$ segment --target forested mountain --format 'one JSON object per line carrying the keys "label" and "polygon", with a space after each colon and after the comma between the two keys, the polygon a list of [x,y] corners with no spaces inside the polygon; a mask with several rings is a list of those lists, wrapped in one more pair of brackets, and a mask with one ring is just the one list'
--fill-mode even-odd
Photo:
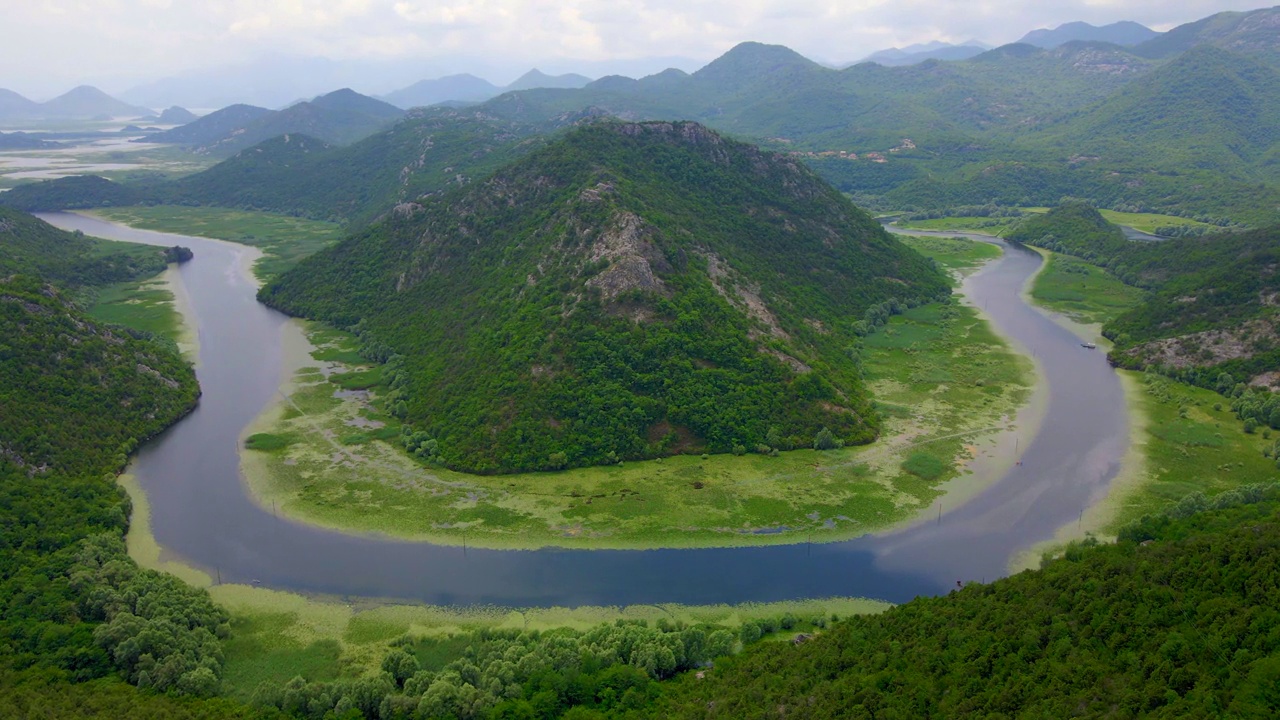
{"label": "forested mountain", "polygon": [[254,121],[271,114],[271,110],[250,105],[236,104],[217,110],[180,127],[146,136],[140,139],[145,142],[169,143],[198,148],[212,144]]}
{"label": "forested mountain", "polygon": [[298,103],[280,111],[262,115],[230,130],[219,137],[201,142],[198,152],[214,155],[230,155],[268,139],[294,133],[303,134],[334,144],[349,144],[368,136],[392,124],[402,116],[402,111],[387,103],[345,89],[333,92],[310,101]]}
{"label": "forested mountain", "polygon": [[851,717],[1052,717],[1265,718],[1280,705],[1280,616],[1269,590],[1280,580],[1280,512],[1273,487],[1227,494],[1215,500],[1216,511],[1201,496],[1189,498],[1165,515],[1148,518],[1125,530],[1115,545],[1079,544],[1038,571],[1021,573],[990,584],[973,584],[944,597],[920,598],[879,615],[849,618],[806,643],[760,643],[704,672],[685,674],[647,708],[616,716],[630,718]]}
{"label": "forested mountain", "polygon": [[1280,158],[1275,152],[1280,135],[1280,69],[1206,44],[1192,49],[1147,75],[1142,82],[1107,99],[1082,117],[1075,118],[1058,129],[1045,132],[1066,152],[1097,156],[1106,164],[1140,165],[1175,171],[1186,169],[1212,169],[1242,181],[1262,175],[1272,182],[1280,181]]}
{"label": "forested mountain", "polygon": [[1121,366],[1141,368],[1154,365],[1182,373],[1186,379],[1214,388],[1220,372],[1251,379],[1280,368],[1280,326],[1275,299],[1280,296],[1280,228],[1175,239],[1156,243],[1130,242],[1090,206],[1072,202],[1041,216],[1028,217],[1008,238],[1077,256],[1106,267],[1124,281],[1153,291],[1145,302],[1106,325],[1102,332],[1116,343],[1110,359]]}
{"label": "forested mountain", "polygon": [[138,204],[150,198],[149,193],[129,184],[114,182],[98,176],[86,175],[82,176],[69,176],[41,182],[20,185],[0,194],[0,205],[28,212],[40,212],[90,208],[110,205],[123,206]]}
{"label": "forested mountain", "polygon": [[297,135],[269,140],[207,170],[158,189],[150,196],[157,201],[203,204],[266,210],[363,225],[402,202],[417,200],[420,196],[473,182],[546,141],[534,131],[548,129],[522,127],[473,112],[439,108],[413,111],[396,126],[347,147],[331,147],[312,138]]}
{"label": "forested mountain", "polygon": [[1166,58],[1186,51],[1196,46],[1208,44],[1236,53],[1256,56],[1274,63],[1280,60],[1280,6],[1245,12],[1225,12],[1179,26],[1135,48],[1135,52],[1147,57]]}
{"label": "forested mountain", "polygon": [[1048,49],[1054,48],[1069,42],[1076,41],[1101,42],[1124,46],[1133,46],[1158,38],[1161,34],[1136,22],[1122,21],[1102,26],[1095,26],[1085,22],[1073,22],[1064,24],[1052,29],[1042,29],[1030,31],[1017,42]]}
{"label": "forested mountain", "polygon": [[694,123],[603,123],[577,129],[481,182],[399,208],[388,220],[303,262],[261,290],[260,299],[287,312],[356,327],[373,350],[390,359],[396,410],[429,438],[434,457],[451,466],[478,471],[563,467],[701,449],[720,451],[766,443],[811,444],[823,426],[851,443],[872,440],[879,427],[849,348],[858,318],[874,324],[902,306],[947,294],[945,278],[928,262],[887,236],[877,224],[796,161],[727,140]]}
{"label": "forested mountain", "polygon": [[297,103],[283,110],[274,111],[247,105],[233,105],[200,118],[183,126],[144,137],[142,141],[185,145],[198,153],[222,156],[230,155],[269,139],[288,134],[303,134],[334,144],[350,144],[389,126],[403,115],[402,111],[387,103],[344,89],[308,101]]}
{"label": "forested mountain", "polygon": [[0,207],[0,278],[18,274],[45,279],[70,288],[99,285],[154,275],[165,268],[163,249],[119,243],[104,244],[77,234],[58,229],[24,212]]}
{"label": "forested mountain", "polygon": [[458,74],[439,78],[422,80],[409,86],[385,95],[382,99],[398,107],[406,109],[427,106],[448,101],[479,102],[490,99],[502,92],[499,87],[481,78],[468,74]]}

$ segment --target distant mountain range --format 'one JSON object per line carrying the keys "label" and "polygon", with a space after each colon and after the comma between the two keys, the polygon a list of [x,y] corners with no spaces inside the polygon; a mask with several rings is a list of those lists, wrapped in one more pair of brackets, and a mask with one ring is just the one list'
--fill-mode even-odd
{"label": "distant mountain range", "polygon": [[1073,41],[1104,42],[1124,46],[1135,46],[1154,39],[1161,34],[1136,22],[1124,21],[1102,26],[1096,26],[1083,22],[1073,22],[1061,25],[1053,29],[1039,29],[1025,35],[1017,42],[1047,49],[1051,49]]}
{"label": "distant mountain range", "polygon": [[468,74],[453,75],[435,79],[422,80],[407,87],[382,96],[382,100],[404,109],[452,102],[459,103],[482,102],[506,92],[539,88],[581,88],[590,83],[592,78],[571,73],[557,76],[547,75],[535,68],[505,87],[497,86],[481,78]]}
{"label": "distant mountain range", "polygon": [[[1272,221],[1280,204],[1280,126],[1280,69],[1272,59],[1280,36],[1259,31],[1280,18],[1279,8],[1255,13],[1226,13],[1189,24],[1130,49],[1108,42],[1074,40],[1049,50],[1022,43],[997,48],[960,62],[929,61],[899,68],[865,62],[842,70],[820,65],[783,46],[743,43],[692,74],[673,69],[638,79],[606,75],[582,88],[512,91],[466,109],[418,108],[397,124],[401,110],[346,90],[278,112],[242,105],[213,113],[184,127],[147,137],[221,155],[275,138],[214,168],[160,189],[148,200],[253,207],[364,224],[398,204],[470,182],[544,142],[544,136],[591,115],[611,115],[629,120],[686,118],[773,149],[789,152],[867,206],[913,211],[972,205],[1052,205],[1065,196],[1089,199],[1101,207],[1137,207],[1174,214],[1206,215],[1257,226]],[[36,185],[8,191],[4,200],[47,208]],[[1192,48],[1163,58],[1170,37]]]}
{"label": "distant mountain range", "polygon": [[304,134],[328,143],[346,146],[387,127],[403,116],[403,111],[385,102],[359,94],[349,89],[342,89],[308,101],[300,102],[278,111],[247,105],[234,105],[212,113],[178,128],[145,136],[142,141],[184,145],[202,154],[228,156],[269,139],[288,134]]}
{"label": "distant mountain range", "polygon": [[923,44],[916,44],[901,48],[892,48],[871,54],[858,62],[871,62],[884,66],[903,66],[915,64],[932,59],[948,61],[966,60],[988,50],[992,47],[976,40],[960,44],[954,44],[937,41]]}
{"label": "distant mountain range", "polygon": [[115,118],[132,118],[154,115],[150,109],[129,104],[108,95],[95,87],[85,85],[77,87],[45,103],[36,103],[13,91],[0,88],[0,122],[48,119],[88,119],[104,117]]}

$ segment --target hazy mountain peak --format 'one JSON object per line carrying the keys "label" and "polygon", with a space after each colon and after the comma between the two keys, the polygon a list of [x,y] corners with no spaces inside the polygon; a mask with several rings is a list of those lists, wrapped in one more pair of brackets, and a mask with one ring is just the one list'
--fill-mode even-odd
{"label": "hazy mountain peak", "polygon": [[540,88],[568,88],[575,89],[584,87],[591,82],[591,78],[572,73],[556,76],[549,75],[535,68],[529,71],[503,89],[503,91],[510,91]]}
{"label": "hazy mountain peak", "polygon": [[829,70],[785,46],[765,44],[753,41],[740,43],[721,56],[694,73],[693,77],[700,80],[720,83],[741,84],[772,76],[783,76],[798,72]]}
{"label": "hazy mountain peak", "polygon": [[1134,51],[1146,57],[1157,58],[1169,57],[1185,51],[1197,45],[1210,44],[1238,53],[1263,57],[1274,62],[1280,60],[1280,6],[1247,12],[1223,12],[1175,28],[1138,46]]}
{"label": "hazy mountain peak", "polygon": [[873,53],[857,62],[872,62],[886,66],[899,66],[910,65],[930,60],[963,60],[976,56],[989,49],[988,45],[975,41],[959,45],[940,41],[933,41],[926,43],[919,43],[900,48],[891,48]]}
{"label": "hazy mountain peak", "polygon": [[1124,46],[1133,46],[1151,40],[1161,34],[1138,23],[1130,21],[1122,21],[1103,26],[1095,26],[1085,22],[1076,21],[1064,24],[1052,29],[1040,29],[1027,33],[1019,42],[1043,48],[1050,49],[1071,41],[1093,41],[1106,42]]}
{"label": "hazy mountain peak", "polygon": [[103,115],[118,116],[133,116],[151,113],[149,109],[130,105],[112,97],[95,87],[88,85],[80,85],[59,96],[40,105],[38,113],[52,117],[91,117]]}

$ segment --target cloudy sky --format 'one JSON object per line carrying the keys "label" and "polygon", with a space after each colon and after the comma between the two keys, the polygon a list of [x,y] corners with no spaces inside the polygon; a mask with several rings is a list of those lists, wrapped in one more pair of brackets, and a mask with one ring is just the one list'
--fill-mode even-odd
{"label": "cloudy sky", "polygon": [[[935,40],[955,42],[977,39],[995,45],[1015,40],[1030,30],[1080,19],[1097,24],[1131,19],[1161,30],[1224,10],[1245,10],[1265,6],[1262,0],[702,0],[0,0],[0,85],[41,101],[85,81],[115,93],[140,83],[197,69],[250,63],[268,53],[327,59],[373,68],[412,67],[422,77],[468,70],[503,84],[534,65],[556,72],[570,71],[579,60],[584,74],[606,66],[600,62],[656,57],[689,59],[695,68],[745,39],[783,44],[821,62],[852,61],[879,49]],[[370,87],[367,91],[384,92],[392,87]]]}

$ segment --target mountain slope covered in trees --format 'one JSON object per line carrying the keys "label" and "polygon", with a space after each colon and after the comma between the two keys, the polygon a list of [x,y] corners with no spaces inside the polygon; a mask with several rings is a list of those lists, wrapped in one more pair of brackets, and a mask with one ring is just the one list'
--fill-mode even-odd
{"label": "mountain slope covered in trees", "polygon": [[155,435],[193,408],[199,391],[193,369],[171,346],[137,332],[92,321],[73,305],[58,285],[91,285],[122,279],[116,269],[92,267],[92,241],[9,211],[0,211],[0,352],[0,506],[6,510],[0,516],[0,705],[18,716],[250,717],[248,710],[223,702],[208,703],[144,694],[123,683],[205,697],[218,693],[227,616],[203,593],[170,576],[139,569],[126,553],[123,534],[129,522],[129,501],[113,480],[139,443]]}
{"label": "mountain slope covered in trees", "polygon": [[1214,500],[1220,510],[1197,513],[1211,504],[1195,495],[1162,516],[1149,518],[1125,530],[1115,545],[1073,547],[1039,571],[1026,572],[986,585],[972,585],[944,597],[920,598],[879,615],[851,618],[804,644],[762,643],[695,676],[687,673],[648,708],[623,718],[879,717],[1271,717],[1280,700],[1280,613],[1269,598],[1280,577],[1280,513],[1272,487],[1247,489]]}
{"label": "mountain slope covered in trees", "polygon": [[154,201],[258,209],[362,225],[391,209],[394,205],[479,179],[546,141],[531,129],[465,111],[435,109],[410,112],[405,121],[350,146],[333,147],[301,134],[267,140],[207,170],[153,190]]}
{"label": "mountain slope covered in trees", "polygon": [[1267,161],[1280,137],[1280,69],[1243,56],[1235,56],[1214,46],[1195,47],[1154,71],[1126,92],[1116,94],[1083,116],[1050,133],[1066,152],[1101,156],[1109,164],[1140,165],[1174,171],[1213,168],[1239,180],[1257,179],[1261,175],[1272,181],[1280,180],[1280,163]]}
{"label": "mountain slope covered in trees", "polygon": [[736,446],[811,444],[823,426],[850,442],[875,438],[878,422],[849,349],[856,331],[901,307],[947,294],[947,282],[933,265],[888,236],[876,223],[797,162],[725,139],[694,123],[604,123],[581,127],[484,181],[398,210],[388,221],[314,256],[261,290],[262,300],[285,311],[357,328],[373,351],[390,359],[395,409],[424,434],[430,455],[452,466],[481,472],[561,467],[703,449],[726,452]]}
{"label": "mountain slope covered in trees", "polygon": [[161,272],[166,264],[164,251],[160,248],[94,240],[75,233],[60,230],[24,212],[0,207],[0,277],[17,274],[43,278],[70,288],[99,285],[145,277]]}
{"label": "mountain slope covered in trees", "polygon": [[1114,319],[1102,329],[1115,343],[1111,361],[1126,367],[1162,366],[1197,384],[1214,387],[1221,371],[1252,379],[1274,370],[1280,363],[1280,327],[1277,323],[1276,298],[1280,296],[1280,227],[1158,242],[1132,242],[1085,203],[1069,203],[1040,216],[1030,216],[1006,237],[1075,256],[1107,268],[1126,283],[1152,290],[1151,296],[1140,305]]}
{"label": "mountain slope covered in trees", "polygon": [[233,105],[209,114],[183,126],[144,137],[145,142],[173,143],[186,146],[199,153],[217,156],[229,156],[261,142],[278,136],[297,133],[310,136],[332,144],[350,144],[389,126],[403,116],[403,111],[387,103],[360,94],[348,89],[341,89],[308,101],[300,102],[277,112],[248,105]]}

